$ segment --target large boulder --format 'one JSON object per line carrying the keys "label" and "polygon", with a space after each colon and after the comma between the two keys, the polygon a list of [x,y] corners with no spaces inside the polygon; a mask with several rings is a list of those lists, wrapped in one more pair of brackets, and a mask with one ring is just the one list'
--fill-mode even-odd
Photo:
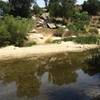
{"label": "large boulder", "polygon": [[28,43],[32,43],[35,42],[36,44],[40,44],[41,42],[44,38],[43,34],[37,33],[33,33],[35,34],[30,34],[28,37]]}
{"label": "large boulder", "polygon": [[49,17],[49,13],[43,13],[41,16],[42,19],[47,20]]}
{"label": "large boulder", "polygon": [[55,29],[56,27],[57,26],[53,23],[47,23],[47,26],[51,29]]}
{"label": "large boulder", "polygon": [[37,33],[37,30],[36,29],[32,29],[29,33]]}
{"label": "large boulder", "polygon": [[56,24],[57,28],[66,28],[66,26],[61,24]]}
{"label": "large boulder", "polygon": [[37,26],[36,24],[37,27],[41,27],[45,26],[45,21],[43,19],[39,19],[37,22]]}

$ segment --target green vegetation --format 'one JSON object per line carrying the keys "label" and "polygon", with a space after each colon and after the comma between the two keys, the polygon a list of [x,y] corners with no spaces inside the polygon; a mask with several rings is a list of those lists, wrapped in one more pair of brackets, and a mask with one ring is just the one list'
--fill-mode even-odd
{"label": "green vegetation", "polygon": [[88,36],[83,36],[71,37],[67,37],[60,40],[55,40],[51,42],[56,43],[60,43],[62,41],[71,41],[82,44],[100,44],[100,36],[93,35],[95,36],[91,35],[86,35]]}
{"label": "green vegetation", "polygon": [[43,11],[42,8],[40,8],[36,3],[33,7],[33,13],[38,16],[42,15]]}
{"label": "green vegetation", "polygon": [[85,26],[89,24],[90,18],[87,12],[81,12],[83,13],[77,12],[75,12],[73,16],[73,23],[67,25],[69,29],[70,30],[74,32],[84,32],[85,30]]}
{"label": "green vegetation", "polygon": [[32,20],[19,17],[16,17],[16,18],[10,15],[11,16],[8,15],[6,16],[5,16],[1,19],[0,20],[1,24],[0,25],[0,46],[5,46],[6,45],[13,44],[17,46],[22,46],[25,39],[26,39],[26,35],[28,35],[26,33],[31,29],[33,25],[33,21]]}
{"label": "green vegetation", "polygon": [[32,4],[33,0],[9,0],[9,3],[11,7],[10,12],[12,15],[16,16],[27,17],[31,17],[31,11],[30,6],[31,8],[31,2]]}
{"label": "green vegetation", "polygon": [[[76,1],[77,0],[50,0],[49,3],[49,7],[48,8],[51,16],[56,17],[61,17],[65,19],[67,18],[67,19],[71,17],[72,17],[72,16],[74,12],[74,5]],[[60,13],[59,14],[59,12],[60,12]]]}
{"label": "green vegetation", "polygon": [[73,41],[78,42],[76,43],[87,44],[100,44],[100,37],[91,35],[89,36],[80,36],[74,39]]}
{"label": "green vegetation", "polygon": [[9,3],[6,3],[2,1],[0,1],[0,9],[4,10],[3,11],[3,14],[6,14],[10,12],[10,7]]}
{"label": "green vegetation", "polygon": [[91,55],[87,60],[88,64],[94,67],[95,69],[97,67],[99,71],[100,69],[100,49],[97,49],[96,52]]}
{"label": "green vegetation", "polygon": [[98,14],[100,11],[100,0],[88,0],[84,2],[82,6],[82,10],[85,11],[86,11],[91,15],[98,15]]}
{"label": "green vegetation", "polygon": [[[81,6],[82,8],[83,9],[77,8],[76,4],[76,0],[43,0],[45,3],[45,9],[40,8],[37,3],[36,0],[8,0],[8,2],[6,2],[0,1],[0,7],[1,13],[3,10],[3,15],[1,15],[0,20],[0,46],[4,46],[6,45],[13,44],[17,46],[23,46],[25,39],[27,39],[27,33],[29,32],[33,25],[34,21],[31,19],[32,15],[32,14],[39,18],[34,18],[39,21],[36,22],[42,25],[40,25],[41,26],[46,26],[47,28],[47,23],[49,22],[54,24],[56,28],[57,24],[60,24],[57,26],[59,26],[54,35],[56,36],[65,37],[67,37],[62,40],[66,41],[70,40],[75,42],[83,44],[83,43],[88,44],[99,44],[100,40],[100,38],[98,35],[99,31],[95,27],[87,29],[90,25],[91,17],[90,15],[98,15],[100,11],[100,1],[98,0],[88,0]],[[69,36],[73,35],[78,36],[75,38],[69,37]],[[42,13],[44,13],[44,15],[45,18],[41,18]],[[61,20],[57,22],[56,20],[57,18],[61,18]],[[35,43],[30,43],[27,45],[31,45]],[[67,27],[68,29],[68,31],[64,31],[66,30]],[[85,35],[86,36],[81,36],[81,35]],[[48,13],[48,15],[45,14],[46,13]],[[39,26],[39,25],[37,25],[35,26]],[[64,28],[61,27],[65,26],[64,27]],[[32,6],[33,4],[33,8]],[[76,10],[77,9],[79,10]]]}
{"label": "green vegetation", "polygon": [[89,34],[90,33],[94,35],[98,34],[98,30],[95,28],[90,28],[89,30]]}
{"label": "green vegetation", "polygon": [[81,36],[73,37],[65,38],[62,40],[67,41],[73,41],[77,43],[84,44],[99,44],[100,42],[100,37],[91,35],[87,36],[89,35],[85,36]]}

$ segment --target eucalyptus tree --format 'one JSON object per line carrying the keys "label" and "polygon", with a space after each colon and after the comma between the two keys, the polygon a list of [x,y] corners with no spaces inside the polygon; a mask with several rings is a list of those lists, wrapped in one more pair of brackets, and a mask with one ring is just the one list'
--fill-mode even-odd
{"label": "eucalyptus tree", "polygon": [[77,0],[50,0],[49,3],[49,9],[51,17],[52,16],[57,17],[60,16],[58,17],[68,18],[72,16],[74,11],[74,5],[76,1]]}
{"label": "eucalyptus tree", "polygon": [[32,16],[31,15],[31,3],[35,1],[33,0],[9,0],[9,1],[11,8],[11,12],[10,10],[11,14],[13,14],[15,16],[28,17]]}
{"label": "eucalyptus tree", "polygon": [[45,4],[46,9],[47,8],[49,0],[44,0]]}
{"label": "eucalyptus tree", "polygon": [[83,11],[87,11],[90,15],[98,15],[96,14],[100,13],[100,0],[87,0],[89,1],[85,1],[82,6]]}

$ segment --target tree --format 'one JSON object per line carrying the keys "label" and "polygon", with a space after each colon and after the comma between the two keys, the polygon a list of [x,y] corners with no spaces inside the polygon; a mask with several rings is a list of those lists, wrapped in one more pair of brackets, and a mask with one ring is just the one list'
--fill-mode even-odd
{"label": "tree", "polygon": [[9,13],[10,9],[10,7],[8,3],[1,1],[0,2],[0,8],[3,12],[3,14],[5,14]]}
{"label": "tree", "polygon": [[32,16],[31,15],[31,11],[30,6],[31,8],[31,2],[32,4],[33,0],[9,0],[9,1],[11,8],[11,14],[13,14],[15,16],[28,17]]}
{"label": "tree", "polygon": [[73,15],[74,9],[74,5],[76,1],[77,0],[50,0],[49,5],[49,7],[50,15],[56,17],[60,17],[67,18],[67,19]]}
{"label": "tree", "polygon": [[48,0],[44,0],[45,4],[46,9],[47,8],[49,0],[48,2]]}
{"label": "tree", "polygon": [[98,15],[98,14],[100,11],[100,0],[87,0],[89,1],[85,1],[82,6],[82,10],[85,11],[86,11],[91,15]]}

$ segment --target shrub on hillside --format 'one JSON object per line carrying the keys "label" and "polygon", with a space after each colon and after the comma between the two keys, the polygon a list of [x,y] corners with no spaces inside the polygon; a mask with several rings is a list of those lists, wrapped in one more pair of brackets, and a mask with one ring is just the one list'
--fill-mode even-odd
{"label": "shrub on hillside", "polygon": [[26,33],[32,28],[33,24],[33,22],[29,19],[22,18],[18,17],[16,18],[12,16],[6,15],[8,16],[5,16],[1,19],[0,20],[2,23],[0,25],[0,45],[3,46],[1,45],[6,45],[6,42],[10,44],[13,44],[17,46],[22,46],[25,39],[26,39],[26,35],[28,35]]}
{"label": "shrub on hillside", "polygon": [[69,30],[73,31],[77,33],[78,32],[84,32],[86,30],[85,27],[85,26],[89,24],[90,19],[88,13],[86,12],[78,13],[80,12],[75,12],[75,14],[73,16],[73,23],[69,24],[68,25]]}

